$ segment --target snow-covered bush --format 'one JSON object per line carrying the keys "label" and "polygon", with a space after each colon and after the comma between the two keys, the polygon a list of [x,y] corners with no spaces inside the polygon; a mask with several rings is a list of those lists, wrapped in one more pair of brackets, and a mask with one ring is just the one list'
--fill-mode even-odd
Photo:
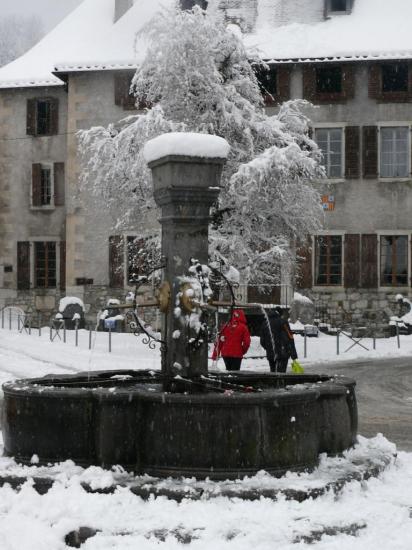
{"label": "snow-covered bush", "polygon": [[106,203],[115,207],[121,204],[124,210],[118,221],[126,225],[154,207],[150,174],[143,157],[143,146],[149,139],[166,132],[188,131],[218,135],[226,139],[231,147],[222,182],[223,188],[215,213],[211,236],[211,255],[237,267],[244,282],[278,283],[278,261],[287,261],[296,240],[319,228],[322,211],[319,196],[311,182],[324,174],[320,166],[320,151],[308,135],[308,120],[302,112],[303,101],[290,101],[281,106],[278,114],[270,116],[266,113],[252,64],[260,61],[252,58],[245,50],[239,33],[196,7],[191,11],[182,11],[177,7],[159,13],[136,37],[136,52],[146,46],[146,54],[141,61],[133,81],[133,89],[139,105],[154,106],[106,128],[100,127],[79,133],[80,150],[84,161],[83,186],[104,198]]}

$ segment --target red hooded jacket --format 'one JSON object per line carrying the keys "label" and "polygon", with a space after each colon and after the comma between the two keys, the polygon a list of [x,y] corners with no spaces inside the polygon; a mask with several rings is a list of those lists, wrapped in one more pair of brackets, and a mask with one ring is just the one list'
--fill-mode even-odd
{"label": "red hooded jacket", "polygon": [[213,351],[212,358],[214,360],[220,356],[225,357],[229,357],[242,358],[248,350],[250,345],[250,336],[245,315],[242,309],[234,309],[230,321],[223,326],[218,336],[218,339]]}

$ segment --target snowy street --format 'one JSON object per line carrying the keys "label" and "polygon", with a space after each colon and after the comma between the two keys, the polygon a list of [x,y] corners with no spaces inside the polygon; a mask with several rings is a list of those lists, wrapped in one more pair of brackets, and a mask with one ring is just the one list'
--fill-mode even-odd
{"label": "snowy street", "polygon": [[[302,361],[307,371],[344,373],[357,378],[361,433],[370,437],[382,430],[386,437],[361,438],[358,447],[341,458],[322,458],[319,468],[312,473],[290,474],[279,480],[263,474],[231,485],[234,490],[282,490],[276,501],[268,497],[252,500],[220,496],[228,484],[207,482],[201,486],[203,495],[200,499],[185,498],[180,502],[161,496],[146,499],[133,493],[124,482],[132,479],[120,470],[106,471],[96,468],[82,469],[69,462],[49,467],[21,467],[9,458],[0,458],[0,476],[28,476],[29,480],[17,492],[5,484],[0,490],[0,549],[5,550],[65,550],[64,538],[70,532],[86,525],[97,532],[81,546],[86,550],[172,549],[176,548],[258,550],[305,548],[313,545],[320,550],[375,549],[378,545],[383,550],[409,550],[412,545],[412,453],[400,452],[394,459],[395,447],[387,438],[399,442],[399,448],[410,449],[410,362],[404,356],[412,352],[412,337],[401,336],[401,350],[397,348],[396,339],[378,340],[376,352],[367,352],[358,346],[346,354],[336,356],[336,338],[323,335],[308,342],[308,358]],[[159,352],[150,350],[132,335],[113,334],[112,353],[108,353],[107,334],[92,335],[93,350],[88,351],[88,332],[79,333],[79,347],[74,346],[74,332],[67,332],[68,342],[50,341],[46,329],[40,338],[33,330],[32,336],[2,329],[0,333],[0,362],[1,380],[42,375],[53,372],[67,373],[114,368],[159,368]],[[383,457],[391,457],[389,466],[376,478],[351,481],[335,492],[331,489],[317,497],[299,501],[287,499],[287,490],[306,491],[324,487],[334,479],[352,475],[366,459],[380,465]],[[29,476],[56,479],[52,488],[42,497],[35,490]],[[193,479],[179,482],[165,480],[159,487],[182,487],[189,492],[197,489]],[[245,369],[267,370],[265,359],[245,360]],[[86,483],[95,490],[107,488],[119,483],[123,486],[106,494],[86,492],[81,483]],[[261,355],[262,351],[255,338],[249,356]],[[296,337],[299,356],[303,358],[303,338]],[[149,478],[138,478],[133,480],[143,486],[154,481]]]}

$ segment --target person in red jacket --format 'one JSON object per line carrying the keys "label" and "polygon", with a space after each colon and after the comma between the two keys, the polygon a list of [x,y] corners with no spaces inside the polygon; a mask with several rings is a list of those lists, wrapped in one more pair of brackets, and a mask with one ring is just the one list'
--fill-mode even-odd
{"label": "person in red jacket", "polygon": [[243,357],[248,351],[250,344],[250,336],[244,311],[239,309],[234,309],[230,321],[223,326],[220,332],[212,354],[212,359],[215,360],[222,356],[227,370],[236,371],[240,369],[241,364]]}

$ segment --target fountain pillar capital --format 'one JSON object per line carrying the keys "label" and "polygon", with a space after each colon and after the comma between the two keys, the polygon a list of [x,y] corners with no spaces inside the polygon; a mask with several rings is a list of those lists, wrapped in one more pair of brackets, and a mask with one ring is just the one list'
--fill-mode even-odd
{"label": "fountain pillar capital", "polygon": [[186,277],[193,258],[201,264],[208,264],[208,231],[210,220],[210,209],[219,196],[221,176],[229,148],[226,141],[215,136],[182,133],[180,134],[166,134],[149,142],[149,154],[145,148],[145,155],[152,173],[154,198],[161,211],[160,221],[162,228],[162,254],[166,261],[164,277],[171,285],[171,309],[165,314],[162,329],[162,339],[166,341],[167,346],[163,355],[162,368],[166,375],[171,375],[180,372],[184,376],[195,378],[207,373],[207,341],[203,342],[194,349],[189,343],[195,337],[192,326],[196,325],[179,306],[179,294],[182,288],[182,277]]}

